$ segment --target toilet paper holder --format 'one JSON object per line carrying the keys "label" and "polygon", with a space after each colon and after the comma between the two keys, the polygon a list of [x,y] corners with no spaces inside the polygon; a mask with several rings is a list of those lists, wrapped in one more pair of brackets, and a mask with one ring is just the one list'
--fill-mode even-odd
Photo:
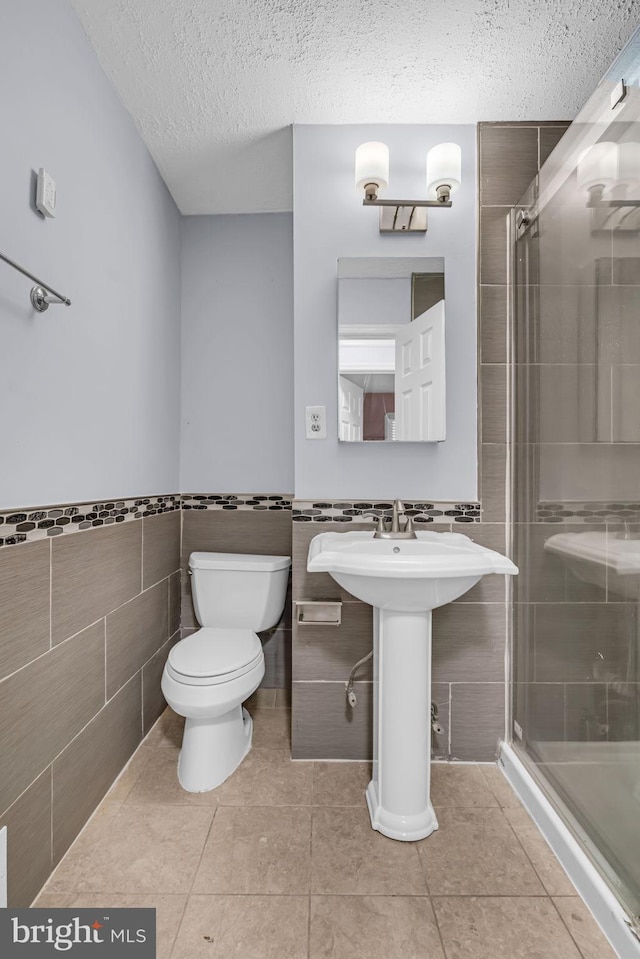
{"label": "toilet paper holder", "polygon": [[300,625],[310,625],[337,626],[341,625],[341,619],[342,601],[315,600],[299,600],[295,601],[296,611],[296,622]]}

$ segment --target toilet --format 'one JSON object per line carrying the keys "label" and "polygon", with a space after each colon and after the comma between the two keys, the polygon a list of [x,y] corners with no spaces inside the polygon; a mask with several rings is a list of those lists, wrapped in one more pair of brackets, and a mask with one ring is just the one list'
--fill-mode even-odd
{"label": "toilet", "polygon": [[277,624],[284,608],[291,557],[210,552],[193,552],[189,558],[193,603],[200,629],[177,643],[170,652],[163,672],[161,688],[168,705],[186,720],[178,766],[178,778],[182,787],[189,792],[207,792],[224,782],[239,765],[252,747],[252,719],[242,704],[259,686],[265,671],[262,645],[256,633]]}

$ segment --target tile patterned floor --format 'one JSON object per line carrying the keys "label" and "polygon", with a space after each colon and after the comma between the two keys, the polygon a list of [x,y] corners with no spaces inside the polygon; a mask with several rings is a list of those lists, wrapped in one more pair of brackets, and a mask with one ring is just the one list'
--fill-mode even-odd
{"label": "tile patterned floor", "polygon": [[425,959],[615,959],[613,952],[529,817],[496,767],[437,764],[433,767],[432,794],[441,829],[419,843],[397,843],[370,829],[363,794],[369,775],[368,763],[291,762],[289,758],[289,711],[281,693],[260,690],[251,708],[254,719],[254,748],[238,771],[221,788],[205,794],[187,794],[177,785],[176,764],[182,728],[180,719],[167,710],[47,883],[35,906],[151,906],[157,909],[158,959]]}

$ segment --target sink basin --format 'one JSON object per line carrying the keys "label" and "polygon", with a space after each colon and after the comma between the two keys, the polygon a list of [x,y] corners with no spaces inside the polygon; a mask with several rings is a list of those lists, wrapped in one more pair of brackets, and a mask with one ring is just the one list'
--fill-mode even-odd
{"label": "sink basin", "polygon": [[432,610],[464,594],[484,575],[492,573],[517,574],[517,567],[503,555],[477,544],[461,533],[418,532],[416,539],[375,539],[372,531],[370,532],[323,533],[311,539],[307,565],[308,572],[328,572],[346,591],[374,607],[373,776],[365,792],[372,827],[392,839],[411,841],[425,838],[439,827],[430,798],[431,717],[431,638]]}
{"label": "sink basin", "polygon": [[479,545],[463,534],[443,532],[419,532],[415,540],[374,539],[372,532],[351,532],[345,533],[326,533],[315,536],[310,545],[307,568],[311,572],[327,571],[345,589],[357,598],[379,609],[402,611],[428,611],[456,599],[475,585],[483,575],[491,573],[516,573],[517,569],[512,562],[499,553]]}
{"label": "sink basin", "polygon": [[578,579],[629,599],[640,599],[640,540],[636,539],[625,540],[614,533],[602,530],[576,533],[561,533],[550,536],[545,542],[544,549],[561,557],[571,571]]}

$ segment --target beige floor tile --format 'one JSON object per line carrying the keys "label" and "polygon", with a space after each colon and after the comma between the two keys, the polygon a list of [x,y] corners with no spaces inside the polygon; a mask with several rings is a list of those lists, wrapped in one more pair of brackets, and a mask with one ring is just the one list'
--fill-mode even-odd
{"label": "beige floor tile", "polygon": [[144,741],[146,745],[169,746],[181,746],[184,723],[184,717],[179,716],[168,707],[167,708],[150,731]]}
{"label": "beige floor tile", "polygon": [[498,896],[505,895],[519,896],[544,895],[544,890],[500,808],[435,807],[440,828],[418,844],[418,850],[431,895],[455,896],[460,895]]}
{"label": "beige floor tile", "polygon": [[520,801],[504,775],[496,764],[479,764],[479,769],[488,786],[502,808],[514,807],[518,808],[522,807]]}
{"label": "beige floor tile", "polygon": [[276,700],[275,704],[276,708],[282,708],[291,709],[291,691],[290,687],[285,689],[276,689]]}
{"label": "beige floor tile", "polygon": [[215,810],[208,807],[137,805],[122,804],[108,819],[93,820],[67,854],[48,884],[49,891],[62,892],[73,891],[80,892],[143,894],[147,892],[177,894],[189,892],[209,830]]}
{"label": "beige floor tile", "polygon": [[243,807],[219,806],[196,877],[193,892],[216,894],[253,894],[292,895],[309,893],[310,857],[311,807]]}
{"label": "beige floor tile", "polygon": [[258,748],[285,748],[291,750],[291,718],[290,711],[285,709],[259,709],[250,711],[254,722],[253,731],[252,746]]}
{"label": "beige floor tile", "polygon": [[371,764],[357,762],[315,762],[313,776],[313,804],[320,806],[354,806],[365,807],[365,791],[371,778]]}
{"label": "beige floor tile", "polygon": [[30,907],[35,908],[46,908],[50,909],[57,908],[67,908],[71,906],[73,901],[73,893],[59,893],[47,892],[44,888]]}
{"label": "beige floor tile", "polygon": [[135,753],[128,764],[120,774],[109,790],[105,798],[108,800],[118,800],[122,801],[126,800],[138,779],[142,774],[154,750],[154,747],[143,745]]}
{"label": "beige floor tile", "polygon": [[576,896],[575,888],[539,830],[527,812],[523,807],[505,809],[504,813],[514,830],[548,894],[554,896]]}
{"label": "beige floor tile", "polygon": [[427,894],[426,884],[420,868],[416,844],[399,842],[387,838],[372,829],[367,810],[350,807],[330,808],[314,807],[312,839],[312,894],[351,895],[419,896]]}
{"label": "beige floor tile", "polygon": [[196,793],[188,792],[182,788],[178,780],[177,768],[179,752],[177,748],[157,748],[151,752],[143,773],[137,779],[127,797],[127,804],[155,804],[216,806],[220,797],[220,787],[206,792]]}
{"label": "beige floor tile", "polygon": [[462,898],[436,898],[432,900],[448,959],[580,959],[579,953],[548,898],[466,897]]}
{"label": "beige floor tile", "polygon": [[308,896],[217,896],[193,895],[190,899],[171,959],[307,959],[308,933]]}
{"label": "beige floor tile", "polygon": [[264,806],[277,805],[298,806],[311,804],[313,771],[313,763],[292,762],[289,750],[275,749],[253,748],[230,778],[219,788],[220,803],[224,805],[243,805]]}
{"label": "beige floor tile", "polygon": [[578,896],[558,898],[554,897],[553,901],[580,950],[584,959],[616,959],[616,955],[595,920],[582,900]]}
{"label": "beige floor tile", "polygon": [[276,689],[258,688],[249,699],[245,701],[243,705],[251,712],[257,708],[275,708],[276,698]]}
{"label": "beige floor tile", "polygon": [[431,799],[434,806],[497,806],[498,802],[488,786],[478,767],[472,764],[434,763],[431,767]]}
{"label": "beige floor tile", "polygon": [[370,897],[348,896],[311,897],[310,949],[309,954],[310,959],[396,959],[444,959],[439,933],[428,898],[374,896]]}
{"label": "beige floor tile", "polygon": [[129,895],[85,893],[75,897],[69,905],[76,908],[156,908],[156,953],[157,959],[169,959],[185,908],[187,901],[187,895]]}

